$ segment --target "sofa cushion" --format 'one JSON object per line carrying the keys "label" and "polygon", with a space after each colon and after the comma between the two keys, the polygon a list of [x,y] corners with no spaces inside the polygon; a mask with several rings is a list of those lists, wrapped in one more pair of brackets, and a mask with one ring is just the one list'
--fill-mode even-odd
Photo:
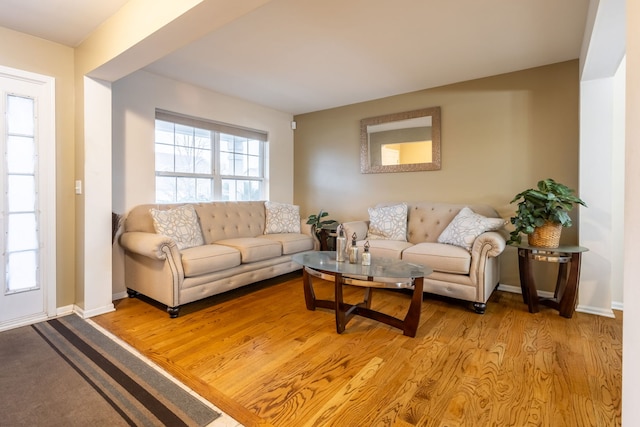
{"label": "sofa cushion", "polygon": [[227,246],[212,244],[192,247],[184,250],[181,253],[184,272],[186,277],[192,277],[208,273],[216,272],[237,266],[241,264],[241,256],[238,250]]}
{"label": "sofa cushion", "polygon": [[383,239],[402,241],[406,241],[407,221],[407,212],[408,208],[405,203],[394,205],[377,207],[368,209],[370,222],[367,237],[368,240]]}
{"label": "sofa cushion", "polygon": [[473,243],[478,236],[484,232],[497,230],[504,226],[505,222],[502,218],[488,218],[479,214],[474,213],[470,208],[464,207],[454,218],[445,229],[438,238],[438,242],[464,247],[467,251],[471,251]]}
{"label": "sofa cushion", "polygon": [[265,234],[284,233],[300,233],[300,221],[299,206],[275,202],[265,201],[265,208],[266,219],[265,228]]}
{"label": "sofa cushion", "polygon": [[151,208],[149,211],[152,217],[156,233],[164,235],[173,239],[180,250],[204,244],[199,220],[193,205],[188,204],[165,210]]}
{"label": "sofa cushion", "polygon": [[246,238],[237,238],[220,240],[214,243],[231,247],[240,251],[242,263],[248,263],[277,257],[282,255],[282,248],[280,243],[275,241],[258,237],[252,238],[244,237]]}
{"label": "sofa cushion", "polygon": [[282,249],[283,256],[314,249],[314,243],[313,238],[307,235],[296,233],[281,233],[279,234],[268,234],[258,237],[281,243]]}
{"label": "sofa cushion", "polygon": [[402,260],[407,262],[425,265],[430,267],[435,271],[458,274],[469,274],[471,262],[471,255],[466,249],[456,246],[438,243],[419,243],[403,251],[402,256]]}
{"label": "sofa cushion", "polygon": [[[369,251],[372,257],[379,257],[401,259],[403,251],[413,246],[411,243],[402,241],[392,240],[369,240],[370,247]],[[362,253],[365,240],[357,242],[357,245],[360,249],[360,253]]]}

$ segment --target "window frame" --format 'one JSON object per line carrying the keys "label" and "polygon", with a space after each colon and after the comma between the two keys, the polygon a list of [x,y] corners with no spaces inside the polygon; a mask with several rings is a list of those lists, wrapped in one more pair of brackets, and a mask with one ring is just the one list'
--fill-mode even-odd
{"label": "window frame", "polygon": [[[158,141],[157,135],[158,129],[158,121],[174,124],[173,132],[174,136],[173,148],[175,145],[176,125],[188,126],[194,130],[193,138],[195,138],[196,130],[210,131],[211,169],[211,174],[194,171],[196,170],[194,162],[193,172],[176,172],[176,152],[173,153],[174,160],[173,171],[159,171],[156,158],[154,162],[155,180],[155,203],[178,203],[189,202],[251,200],[263,200],[266,193],[266,147],[268,139],[267,132],[210,120],[188,116],[181,114],[157,109],[155,114],[154,131],[154,153],[157,153],[157,146],[162,143]],[[221,159],[221,133],[239,138],[245,138],[247,142],[258,141],[259,145],[258,154],[258,175],[252,175],[222,174]],[[178,199],[178,193],[177,188],[172,201],[159,201],[158,194],[158,179],[161,177],[175,178],[202,179],[211,180],[210,199],[198,199],[196,193],[193,198],[185,199]],[[223,185],[224,180],[231,180],[236,183],[245,181],[252,182],[258,182],[259,189],[257,198],[239,199],[237,188],[233,197],[225,196]],[[246,157],[245,166],[249,170],[249,163],[250,151],[247,146],[247,150],[243,153],[233,150],[234,154],[242,154]],[[193,146],[195,151],[195,141]]]}

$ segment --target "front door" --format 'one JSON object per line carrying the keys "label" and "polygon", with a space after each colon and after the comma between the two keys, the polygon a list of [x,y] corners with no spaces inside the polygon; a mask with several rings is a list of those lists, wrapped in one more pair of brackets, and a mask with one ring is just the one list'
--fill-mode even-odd
{"label": "front door", "polygon": [[53,79],[48,77],[0,66],[0,148],[2,155],[0,166],[0,241],[2,249],[0,260],[0,330],[35,322],[55,314],[55,141]]}

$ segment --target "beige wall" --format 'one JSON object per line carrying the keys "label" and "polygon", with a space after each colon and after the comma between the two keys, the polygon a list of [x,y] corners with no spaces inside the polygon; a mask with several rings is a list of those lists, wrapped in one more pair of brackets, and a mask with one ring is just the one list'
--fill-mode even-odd
{"label": "beige wall", "polygon": [[75,245],[74,240],[75,232],[74,217],[75,196],[73,191],[74,181],[74,50],[65,46],[0,27],[0,65],[45,75],[55,77],[56,139],[57,175],[56,179],[57,229],[57,307],[74,304]]}
{"label": "beige wall", "polygon": [[[329,212],[332,218],[342,221],[367,218],[367,208],[381,201],[417,201],[424,200],[463,203],[486,203],[495,207],[502,216],[509,219],[515,208],[509,203],[515,194],[536,184],[538,180],[550,177],[577,189],[578,184],[579,88],[578,64],[576,60],[551,65],[338,108],[296,116],[297,128],[294,135],[294,201],[301,206],[301,214],[305,216],[323,209]],[[359,121],[364,118],[440,105],[442,114],[442,170],[434,171],[381,174],[359,174]],[[515,251],[509,247],[504,257],[502,283],[519,287]],[[563,243],[576,243],[577,230],[576,226],[563,232]]]}

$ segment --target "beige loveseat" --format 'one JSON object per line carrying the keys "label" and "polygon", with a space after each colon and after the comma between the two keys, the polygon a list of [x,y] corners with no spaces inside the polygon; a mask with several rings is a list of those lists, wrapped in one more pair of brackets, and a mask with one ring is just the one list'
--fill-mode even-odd
{"label": "beige loveseat", "polygon": [[[298,213],[292,211],[293,206],[267,202],[267,208],[264,202],[211,202],[176,205],[138,205],[127,214],[120,242],[125,254],[125,284],[130,297],[140,293],[166,305],[171,317],[176,317],[182,305],[262,280],[298,270],[302,267],[292,261],[291,256],[296,253],[314,249],[315,241],[309,228],[302,223]],[[175,212],[181,212],[179,221],[173,217]],[[184,233],[176,237],[168,237],[177,231]],[[162,234],[155,232],[160,225]]]}
{"label": "beige loveseat", "polygon": [[[354,232],[357,237],[357,244],[362,252],[365,241],[369,241],[371,256],[391,257],[431,267],[434,272],[424,279],[424,292],[436,294],[472,302],[475,312],[484,313],[487,301],[500,280],[500,254],[504,251],[506,242],[503,234],[499,231],[505,223],[492,207],[485,205],[466,205],[424,202],[409,204],[382,204],[369,209],[370,219],[343,223],[349,246]],[[375,213],[394,208],[398,215],[396,219],[402,217],[402,205],[405,206],[406,230],[396,230],[395,235],[386,235],[380,227],[384,228],[394,221],[388,217],[376,218]],[[376,223],[376,227],[371,227],[372,221]],[[439,240],[450,242],[440,244]],[[483,231],[487,229],[497,231]],[[387,234],[394,232],[387,230]]]}

